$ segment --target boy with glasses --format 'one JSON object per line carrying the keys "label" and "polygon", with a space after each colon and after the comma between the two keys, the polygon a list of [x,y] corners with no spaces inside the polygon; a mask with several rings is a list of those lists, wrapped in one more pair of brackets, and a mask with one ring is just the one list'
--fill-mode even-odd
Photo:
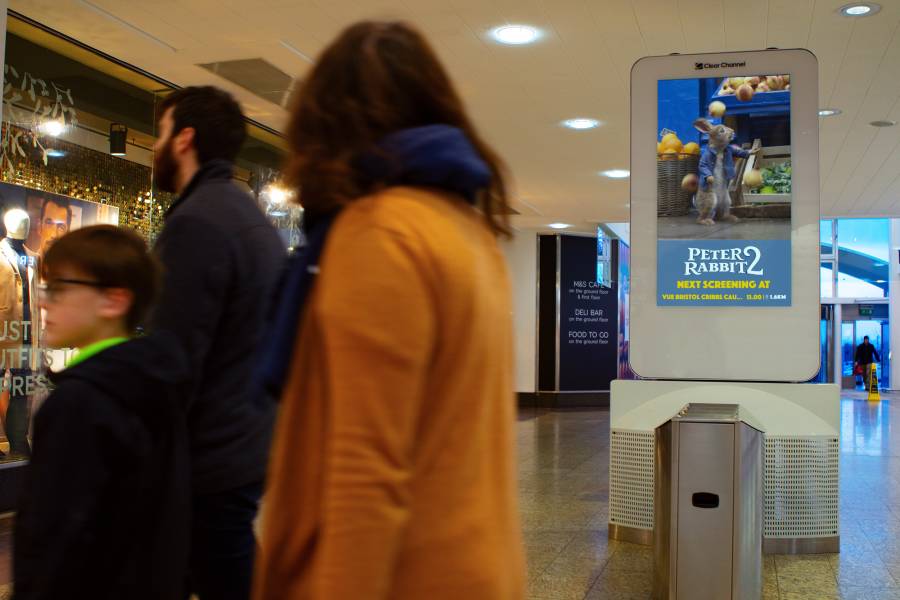
{"label": "boy with glasses", "polygon": [[55,388],[35,415],[33,453],[16,519],[14,557],[14,599],[21,600],[63,598],[153,600],[184,600],[190,509],[187,434],[178,385],[187,378],[186,361],[177,342],[161,335],[131,339],[158,291],[158,268],[141,238],[125,229],[104,225],[79,229],[60,238],[49,248],[41,268],[44,281],[40,302],[46,312],[44,339],[49,347],[78,349],[64,371],[49,374]]}

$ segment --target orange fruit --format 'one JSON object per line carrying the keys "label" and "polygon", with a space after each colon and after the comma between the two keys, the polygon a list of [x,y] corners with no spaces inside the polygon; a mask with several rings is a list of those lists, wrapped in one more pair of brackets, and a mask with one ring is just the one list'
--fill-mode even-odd
{"label": "orange fruit", "polygon": [[661,143],[667,144],[673,141],[677,141],[678,139],[676,134],[671,132],[666,134],[665,134],[661,140]]}
{"label": "orange fruit", "polygon": [[664,152],[670,149],[677,153],[682,151],[683,146],[680,140],[676,137],[672,137],[672,138],[665,139],[661,142]]}

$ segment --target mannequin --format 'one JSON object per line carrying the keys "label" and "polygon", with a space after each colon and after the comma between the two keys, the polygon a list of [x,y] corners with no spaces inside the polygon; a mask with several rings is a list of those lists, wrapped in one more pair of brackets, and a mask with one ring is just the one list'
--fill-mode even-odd
{"label": "mannequin", "polygon": [[4,224],[7,231],[7,237],[12,239],[24,241],[28,235],[30,228],[30,218],[28,214],[25,210],[18,208],[14,208],[7,211],[4,216]]}
{"label": "mannequin", "polygon": [[3,352],[0,362],[0,367],[4,375],[9,374],[9,399],[4,426],[9,443],[11,456],[28,457],[29,449],[27,435],[30,421],[29,396],[32,391],[33,374],[37,358],[36,330],[39,314],[38,301],[35,293],[37,280],[37,256],[24,246],[30,229],[30,219],[27,212],[17,207],[7,211],[2,218],[8,234],[0,242],[0,348]]}
{"label": "mannequin", "polygon": [[[25,247],[25,241],[30,229],[30,218],[27,212],[21,209],[11,209],[4,214],[4,224],[8,234],[3,241],[14,251],[18,258],[16,266],[20,277],[20,284],[22,295],[23,316],[28,319],[31,314],[31,302],[37,299],[32,297],[30,287],[32,276],[29,272],[29,268],[33,269],[35,265],[35,259]],[[24,336],[23,344],[30,344],[31,328],[21,334]]]}

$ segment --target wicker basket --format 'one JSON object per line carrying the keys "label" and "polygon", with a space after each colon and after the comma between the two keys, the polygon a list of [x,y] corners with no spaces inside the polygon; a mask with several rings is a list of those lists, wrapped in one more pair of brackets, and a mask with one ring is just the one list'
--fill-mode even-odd
{"label": "wicker basket", "polygon": [[691,208],[691,203],[693,192],[689,192],[682,189],[681,184],[684,177],[689,174],[698,174],[699,156],[692,154],[678,154],[676,158],[658,158],[657,169],[658,201],[658,216],[682,216],[688,214]]}

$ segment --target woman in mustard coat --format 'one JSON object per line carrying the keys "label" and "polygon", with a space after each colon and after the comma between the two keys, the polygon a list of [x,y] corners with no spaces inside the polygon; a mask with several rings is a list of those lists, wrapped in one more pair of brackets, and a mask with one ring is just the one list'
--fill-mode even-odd
{"label": "woman in mustard coat", "polygon": [[442,65],[418,31],[399,23],[360,23],[343,32],[323,53],[299,92],[288,134],[293,153],[287,172],[303,203],[309,243],[291,271],[279,314],[287,345],[270,370],[281,387],[281,407],[271,459],[254,596],[255,600],[521,600],[525,595],[524,565],[516,495],[514,443],[515,416],[510,286],[496,238],[506,233],[507,200],[500,161],[474,130]]}

